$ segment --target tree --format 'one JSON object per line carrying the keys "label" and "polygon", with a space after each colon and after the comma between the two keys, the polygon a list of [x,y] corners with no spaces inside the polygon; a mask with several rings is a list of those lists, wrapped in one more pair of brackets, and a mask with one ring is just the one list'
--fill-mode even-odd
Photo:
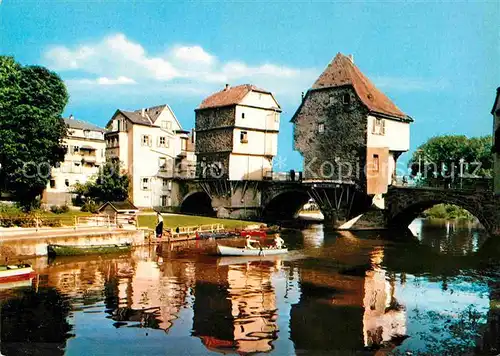
{"label": "tree", "polygon": [[120,165],[118,161],[107,161],[100,171],[95,181],[89,181],[84,184],[76,184],[73,188],[73,192],[79,196],[83,196],[87,199],[90,199],[97,202],[116,201],[123,201],[128,198],[129,178],[127,175],[120,172]]}
{"label": "tree", "polygon": [[450,135],[446,136],[437,136],[430,139],[422,145],[414,152],[409,164],[411,168],[413,176],[419,176],[421,172],[422,180],[427,181],[434,179],[439,181],[442,180],[457,178],[462,173],[464,178],[490,178],[492,175],[493,164],[492,147],[492,140],[491,136],[478,137],[468,138],[462,135]]}
{"label": "tree", "polygon": [[7,192],[26,209],[33,207],[45,188],[50,177],[51,168],[64,160],[65,151],[61,143],[68,132],[61,115],[68,100],[68,95],[65,85],[58,75],[43,67],[37,66],[21,66],[11,57],[0,56],[0,183],[0,192]]}

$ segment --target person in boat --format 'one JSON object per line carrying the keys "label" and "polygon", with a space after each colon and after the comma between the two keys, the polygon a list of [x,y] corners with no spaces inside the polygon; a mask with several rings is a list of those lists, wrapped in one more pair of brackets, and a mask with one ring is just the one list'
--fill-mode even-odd
{"label": "person in boat", "polygon": [[157,239],[158,238],[161,238],[163,234],[163,218],[160,212],[158,210],[157,212],[157,222],[155,230]]}
{"label": "person in boat", "polygon": [[274,239],[274,248],[279,249],[283,248],[284,242],[284,241],[280,236],[279,234],[275,234]]}
{"label": "person in boat", "polygon": [[254,243],[258,245],[258,246],[259,249],[260,247],[260,242],[259,240],[251,239],[253,238],[249,235],[247,235],[246,238],[246,248],[249,249],[256,249],[257,247],[256,247],[253,245]]}

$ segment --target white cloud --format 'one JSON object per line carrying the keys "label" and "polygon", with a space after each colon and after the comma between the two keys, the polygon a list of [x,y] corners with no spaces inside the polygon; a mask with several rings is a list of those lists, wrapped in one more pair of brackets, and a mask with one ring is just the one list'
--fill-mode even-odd
{"label": "white cloud", "polygon": [[85,79],[73,80],[69,80],[70,83],[76,84],[93,85],[97,84],[98,85],[123,85],[136,84],[136,81],[130,78],[124,76],[120,76],[116,78],[101,77],[94,79]]}
{"label": "white cloud", "polygon": [[300,92],[307,89],[319,73],[318,70],[294,68],[271,63],[253,65],[240,61],[223,61],[198,45],[173,45],[161,55],[153,55],[147,52],[143,46],[127,38],[124,34],[118,33],[106,37],[93,43],[80,44],[74,47],[53,46],[44,53],[44,60],[50,68],[63,72],[81,77],[67,80],[73,90],[80,86],[137,84],[129,93],[136,93],[136,87],[142,87],[146,90],[169,91],[175,92],[179,95],[207,95],[220,88],[226,83],[233,84],[250,83],[261,86],[278,94],[300,96]]}

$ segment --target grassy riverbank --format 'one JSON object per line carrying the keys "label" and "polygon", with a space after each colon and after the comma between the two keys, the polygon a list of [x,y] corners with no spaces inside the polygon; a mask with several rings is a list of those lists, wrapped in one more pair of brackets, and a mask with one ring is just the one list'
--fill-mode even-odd
{"label": "grassy riverbank", "polygon": [[[236,228],[243,228],[250,225],[261,224],[258,222],[244,221],[240,220],[224,219],[215,218],[209,217],[174,214],[162,214],[165,228],[177,228],[175,227],[204,225],[211,224],[223,224],[227,228],[231,229]],[[138,216],[138,225],[141,227],[145,227],[154,228],[156,224],[156,215],[148,214],[149,215],[143,214]]]}

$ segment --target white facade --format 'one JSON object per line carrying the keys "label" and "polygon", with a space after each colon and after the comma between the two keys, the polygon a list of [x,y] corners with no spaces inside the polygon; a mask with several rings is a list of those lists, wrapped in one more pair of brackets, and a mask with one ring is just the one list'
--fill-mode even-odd
{"label": "white facade", "polygon": [[188,133],[184,131],[168,105],[133,112],[117,111],[107,126],[108,130],[106,134],[107,157],[119,159],[124,170],[130,175],[131,189],[130,197],[135,206],[142,207],[166,207],[172,205],[172,179],[177,178],[189,178],[194,177],[195,162],[194,157],[194,143]]}
{"label": "white facade", "polygon": [[71,205],[71,196],[70,192],[73,186],[77,183],[84,183],[91,179],[94,179],[99,171],[99,167],[105,163],[105,153],[106,145],[104,139],[104,129],[101,129],[94,125],[70,118],[71,119],[64,119],[68,127],[68,136],[64,139],[63,144],[66,148],[66,154],[63,162],[57,167],[52,168],[50,179],[43,197],[43,202],[49,205]]}

